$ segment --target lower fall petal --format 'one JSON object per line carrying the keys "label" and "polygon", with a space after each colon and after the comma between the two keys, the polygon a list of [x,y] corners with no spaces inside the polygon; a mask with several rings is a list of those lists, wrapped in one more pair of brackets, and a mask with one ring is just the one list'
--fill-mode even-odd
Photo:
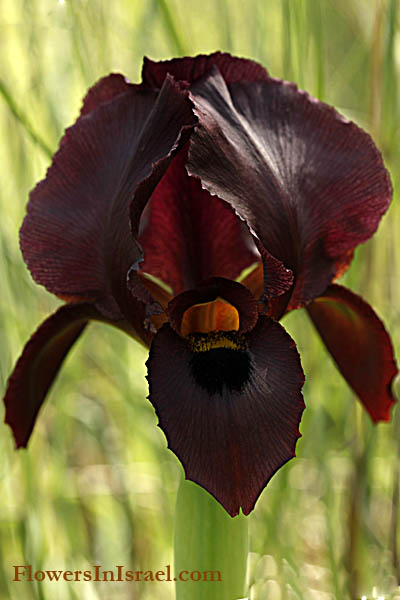
{"label": "lower fall petal", "polygon": [[[214,343],[210,343],[204,353],[197,350],[208,346],[196,339],[194,345],[176,334],[168,324],[164,325],[154,338],[147,364],[150,393],[149,398],[156,410],[160,427],[166,435],[169,447],[181,461],[185,469],[186,477],[208,490],[224,507],[231,516],[238,514],[240,507],[245,515],[251,512],[259,495],[275,472],[295,455],[295,446],[300,435],[298,427],[304,406],[301,390],[304,380],[299,356],[293,341],[279,324],[265,317],[260,317],[254,329],[242,336],[229,335],[224,332],[214,332]],[[226,335],[227,341],[225,349],[220,340]]]}
{"label": "lower fall petal", "polygon": [[26,345],[9,379],[4,401],[6,408],[5,422],[11,427],[17,447],[25,447],[28,442],[38,414],[48,391],[69,351],[79,337],[90,319],[104,320],[93,305],[85,303],[69,304],[63,306],[41,324]]}
{"label": "lower fall petal", "polygon": [[344,287],[335,284],[328,287],[326,292],[307,307],[308,312],[321,337],[343,376],[359,398],[374,422],[389,420],[391,407],[395,401],[391,389],[391,383],[398,370],[395,364],[391,340],[381,321],[370,306],[360,297]]}

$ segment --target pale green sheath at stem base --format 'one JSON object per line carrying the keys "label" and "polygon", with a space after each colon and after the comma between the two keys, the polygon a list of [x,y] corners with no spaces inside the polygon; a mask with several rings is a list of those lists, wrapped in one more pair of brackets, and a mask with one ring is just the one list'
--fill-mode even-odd
{"label": "pale green sheath at stem base", "polygon": [[[195,483],[182,479],[177,496],[175,519],[174,553],[176,585],[176,600],[238,600],[246,597],[246,570],[248,551],[248,518],[241,515],[232,518],[212,496]],[[183,577],[189,581],[180,581],[179,574],[184,571]],[[200,579],[195,581],[190,579]]]}

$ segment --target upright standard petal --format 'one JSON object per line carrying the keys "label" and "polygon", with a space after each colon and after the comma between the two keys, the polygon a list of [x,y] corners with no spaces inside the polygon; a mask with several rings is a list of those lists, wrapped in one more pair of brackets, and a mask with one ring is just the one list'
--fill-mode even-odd
{"label": "upright standard petal", "polygon": [[265,317],[260,317],[254,329],[243,336],[229,338],[229,333],[217,332],[211,340],[194,335],[189,341],[176,334],[167,323],[155,336],[148,361],[150,398],[159,418],[159,425],[167,437],[169,447],[178,457],[184,466],[186,477],[206,488],[225,508],[234,517],[242,507],[244,514],[250,514],[259,495],[273,474],[285,463],[295,455],[296,442],[300,435],[298,427],[304,406],[301,390],[304,379],[299,357],[293,341],[279,324]]}
{"label": "upright standard petal", "polygon": [[160,93],[128,84],[117,77],[110,90],[104,91],[105,82],[86,99],[86,113],[66,133],[44,181],[40,182],[32,192],[25,220],[21,230],[21,250],[35,280],[60,297],[67,299],[91,301],[109,318],[119,319],[129,305],[126,288],[126,275],[130,266],[140,257],[141,249],[134,241],[130,227],[130,205],[135,192],[135,214],[139,215],[177,149],[186,141],[194,120],[189,100],[179,84],[167,77]]}
{"label": "upright standard petal", "polygon": [[392,344],[383,324],[368,304],[360,297],[344,287],[334,284],[329,286],[325,293],[306,308],[321,337],[343,376],[362,402],[374,422],[390,420],[390,408],[395,401],[391,389],[391,383],[398,371],[394,359]]}
{"label": "upright standard petal", "polygon": [[289,308],[299,307],[323,293],[335,276],[345,268],[351,259],[351,252],[356,245],[367,240],[374,232],[391,199],[391,184],[379,152],[369,136],[354,124],[344,119],[332,108],[312,98],[293,84],[272,79],[251,83],[227,84],[214,66],[214,72],[190,88],[199,124],[191,140],[188,172],[199,177],[207,190],[230,203],[245,220],[271,254],[292,270],[295,278]]}
{"label": "upright standard petal", "polygon": [[184,81],[188,83],[192,83],[210,71],[213,66],[217,66],[225,81],[229,83],[240,81],[260,81],[268,78],[267,70],[259,64],[248,59],[233,56],[228,53],[215,52],[209,55],[200,55],[193,57],[176,58],[169,60],[156,62],[145,57],[142,72],[143,84],[160,89],[168,73],[172,75],[177,80]]}
{"label": "upright standard petal", "polygon": [[115,73],[111,73],[101,79],[89,89],[83,101],[83,104],[81,110],[81,116],[87,115],[102,104],[106,103],[114,99],[118,96],[127,92],[132,92],[135,87],[139,87],[128,82],[126,78],[121,74]]}

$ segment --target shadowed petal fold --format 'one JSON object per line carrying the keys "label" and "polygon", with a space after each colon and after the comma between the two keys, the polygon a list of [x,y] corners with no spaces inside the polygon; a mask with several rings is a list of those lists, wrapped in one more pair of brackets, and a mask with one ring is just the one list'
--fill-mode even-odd
{"label": "shadowed petal fold", "polygon": [[12,430],[17,447],[26,446],[33,428],[35,421],[46,395],[56,376],[67,354],[82,332],[90,319],[105,320],[91,304],[81,303],[79,304],[68,304],[63,306],[43,322],[27,343],[10,377],[4,400],[6,407],[5,422],[9,424]]}
{"label": "shadowed petal fold", "polygon": [[234,83],[227,86],[215,66],[213,73],[191,86],[191,93],[199,123],[191,139],[189,158],[189,173],[200,177],[204,188],[228,202],[244,219],[270,253],[293,271],[295,282],[288,309],[299,307],[323,293],[334,277],[348,265],[352,249],[373,234],[391,199],[391,184],[379,152],[368,134],[341,116],[332,108],[312,98],[293,84],[273,79],[251,83]]}
{"label": "shadowed petal fold", "polygon": [[[299,357],[294,343],[280,325],[265,317],[260,317],[254,329],[243,336],[247,348],[236,355],[214,350],[214,354],[192,352],[188,341],[177,335],[169,325],[164,325],[155,336],[148,359],[150,398],[159,418],[159,425],[166,435],[169,447],[179,458],[185,469],[186,477],[203,486],[219,501],[233,517],[241,508],[246,515],[252,510],[259,495],[273,474],[285,463],[295,455],[295,447],[299,435],[299,424],[304,405],[301,390],[304,379]],[[221,393],[209,393],[212,385],[221,386],[221,381],[216,382],[210,379],[210,371],[216,379],[225,377]],[[203,368],[208,361],[208,369],[196,369],[198,360]]]}
{"label": "shadowed petal fold", "polygon": [[263,270],[263,291],[259,298],[263,301],[268,301],[287,292],[293,283],[293,274],[291,270],[285,268],[283,264],[269,253],[257,239],[256,244],[262,260]]}
{"label": "shadowed petal fold", "polygon": [[215,276],[235,279],[246,268],[258,260],[258,254],[251,235],[246,226],[234,213],[229,205],[203,190],[198,179],[188,176],[185,167],[188,152],[182,151],[172,161],[168,169],[156,188],[142,215],[139,233],[139,240],[145,251],[144,260],[140,267],[142,271],[152,274],[170,286],[175,294],[187,289],[193,288],[201,281]]}
{"label": "shadowed petal fold", "polygon": [[168,76],[160,92],[128,84],[118,75],[94,88],[85,101],[84,108],[88,113],[81,117],[66,133],[47,173],[46,179],[39,183],[31,194],[26,216],[21,231],[21,247],[24,258],[35,280],[63,299],[95,302],[104,315],[117,320],[126,309],[126,275],[130,266],[140,257],[141,250],[133,239],[130,227],[130,206],[135,193],[135,214],[139,215],[178,147],[186,141],[194,120],[187,93]]}
{"label": "shadowed petal fold", "polygon": [[358,396],[374,422],[390,420],[390,408],[395,401],[391,389],[391,383],[398,370],[394,361],[392,344],[383,324],[369,305],[360,297],[344,287],[335,284],[328,287],[325,293],[306,308],[321,337],[345,379]]}
{"label": "shadowed petal fold", "polygon": [[172,75],[176,80],[184,81],[192,83],[210,71],[213,66],[217,66],[224,79],[229,83],[240,81],[258,81],[268,79],[267,71],[259,64],[251,60],[232,56],[228,53],[217,52],[210,55],[199,55],[195,57],[191,57],[177,58],[169,60],[156,62],[145,57],[142,72],[142,76],[144,84],[157,88],[161,87],[168,73]]}

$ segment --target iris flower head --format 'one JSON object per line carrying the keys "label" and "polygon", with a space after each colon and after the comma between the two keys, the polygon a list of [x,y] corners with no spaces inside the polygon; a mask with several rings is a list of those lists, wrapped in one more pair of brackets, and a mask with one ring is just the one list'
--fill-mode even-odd
{"label": "iris flower head", "polygon": [[141,84],[131,84],[121,75],[111,73],[88,91],[78,121],[67,130],[44,180],[32,190],[20,236],[22,255],[35,281],[66,302],[40,326],[27,344],[9,380],[5,398],[7,423],[11,426],[17,447],[26,447],[41,405],[68,351],[91,319],[110,323],[149,347],[148,370],[149,395],[170,448],[181,461],[187,477],[207,489],[231,515],[251,512],[258,497],[274,473],[294,455],[304,405],[302,391],[304,377],[296,345],[278,321],[291,310],[305,308],[341,372],[375,422],[389,419],[393,398],[390,385],[397,372],[390,339],[377,315],[363,299],[334,281],[349,267],[355,247],[370,238],[391,201],[391,183],[380,154],[368,134],[291,83],[272,78],[258,63],[222,53],[157,62],[145,59]]}

